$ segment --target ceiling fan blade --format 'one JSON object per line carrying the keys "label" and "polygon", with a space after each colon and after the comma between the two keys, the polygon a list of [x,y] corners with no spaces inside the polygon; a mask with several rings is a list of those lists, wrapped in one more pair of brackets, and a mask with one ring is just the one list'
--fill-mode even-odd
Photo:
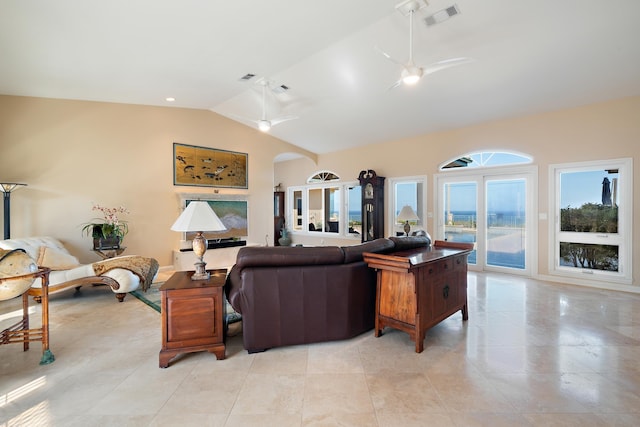
{"label": "ceiling fan blade", "polygon": [[402,85],[402,79],[399,79],[392,85],[387,89],[389,91],[394,89]]}
{"label": "ceiling fan blade", "polygon": [[297,119],[300,117],[292,115],[287,115],[289,116],[284,116],[273,119],[270,120],[272,125],[273,126],[274,126],[283,122],[291,120]]}
{"label": "ceiling fan blade", "polygon": [[386,58],[390,61],[396,64],[401,66],[405,66],[405,64],[399,61],[394,58],[377,46],[373,47]]}
{"label": "ceiling fan blade", "polygon": [[453,58],[436,62],[424,67],[424,74],[426,75],[430,74],[449,68],[460,65],[466,64],[474,61],[472,58],[461,57],[457,58]]}

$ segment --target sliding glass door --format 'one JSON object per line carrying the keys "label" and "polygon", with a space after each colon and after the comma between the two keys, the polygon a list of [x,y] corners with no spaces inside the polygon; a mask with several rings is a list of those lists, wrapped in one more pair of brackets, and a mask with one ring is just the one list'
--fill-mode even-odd
{"label": "sliding glass door", "polygon": [[[477,243],[478,199],[478,184],[474,181],[454,181],[448,181],[443,183],[443,204],[444,210],[442,213],[443,221],[442,221],[444,240],[454,242]],[[477,252],[475,248],[468,258],[468,263],[474,265],[477,263]]]}
{"label": "sliding glass door", "polygon": [[470,269],[483,270],[507,270],[513,273],[530,274],[531,257],[530,238],[533,226],[533,209],[530,196],[534,173],[484,174],[476,170],[471,174],[459,174],[455,177],[445,173],[437,177],[439,198],[437,220],[438,227],[437,238],[455,242],[472,242],[476,244],[475,249],[469,256]]}
{"label": "sliding glass door", "polygon": [[499,179],[487,178],[485,182],[486,199],[485,212],[486,252],[486,266],[503,267],[522,270],[526,268],[527,215],[526,208],[526,179],[522,178],[510,179]]}

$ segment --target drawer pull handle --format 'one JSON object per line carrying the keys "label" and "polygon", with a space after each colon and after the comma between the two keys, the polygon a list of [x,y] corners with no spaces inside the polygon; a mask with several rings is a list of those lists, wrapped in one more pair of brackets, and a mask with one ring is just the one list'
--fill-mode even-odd
{"label": "drawer pull handle", "polygon": [[445,285],[445,287],[443,289],[443,298],[446,299],[448,298],[449,294],[449,285]]}
{"label": "drawer pull handle", "polygon": [[433,273],[433,269],[431,268],[429,268],[428,273],[431,274]]}

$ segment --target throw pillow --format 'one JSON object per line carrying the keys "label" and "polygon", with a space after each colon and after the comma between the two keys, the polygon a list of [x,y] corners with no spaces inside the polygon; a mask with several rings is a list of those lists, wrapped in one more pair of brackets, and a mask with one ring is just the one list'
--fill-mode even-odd
{"label": "throw pillow", "polygon": [[40,266],[49,268],[52,270],[65,270],[80,266],[79,260],[74,256],[66,252],[53,248],[45,246],[41,246],[39,249],[39,253],[37,263]]}

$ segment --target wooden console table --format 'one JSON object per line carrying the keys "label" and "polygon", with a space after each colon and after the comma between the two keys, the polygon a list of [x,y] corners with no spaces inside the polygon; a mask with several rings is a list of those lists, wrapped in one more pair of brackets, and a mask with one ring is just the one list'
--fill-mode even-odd
{"label": "wooden console table", "polygon": [[424,350],[425,331],[460,310],[464,321],[468,320],[467,295],[467,255],[473,248],[473,244],[456,243],[440,241],[436,241],[433,246],[385,254],[363,253],[364,259],[370,267],[377,270],[377,280],[375,326],[375,336],[379,338],[385,325],[406,332],[415,343],[415,350],[418,354]]}
{"label": "wooden console table", "polygon": [[223,288],[226,280],[227,270],[223,269],[209,270],[211,277],[207,280],[192,280],[193,271],[183,271],[174,273],[160,288],[161,296],[162,348],[159,354],[159,368],[168,368],[170,360],[180,353],[187,353],[201,351],[207,351],[215,354],[218,360],[224,359],[226,350],[224,340],[224,295]]}

